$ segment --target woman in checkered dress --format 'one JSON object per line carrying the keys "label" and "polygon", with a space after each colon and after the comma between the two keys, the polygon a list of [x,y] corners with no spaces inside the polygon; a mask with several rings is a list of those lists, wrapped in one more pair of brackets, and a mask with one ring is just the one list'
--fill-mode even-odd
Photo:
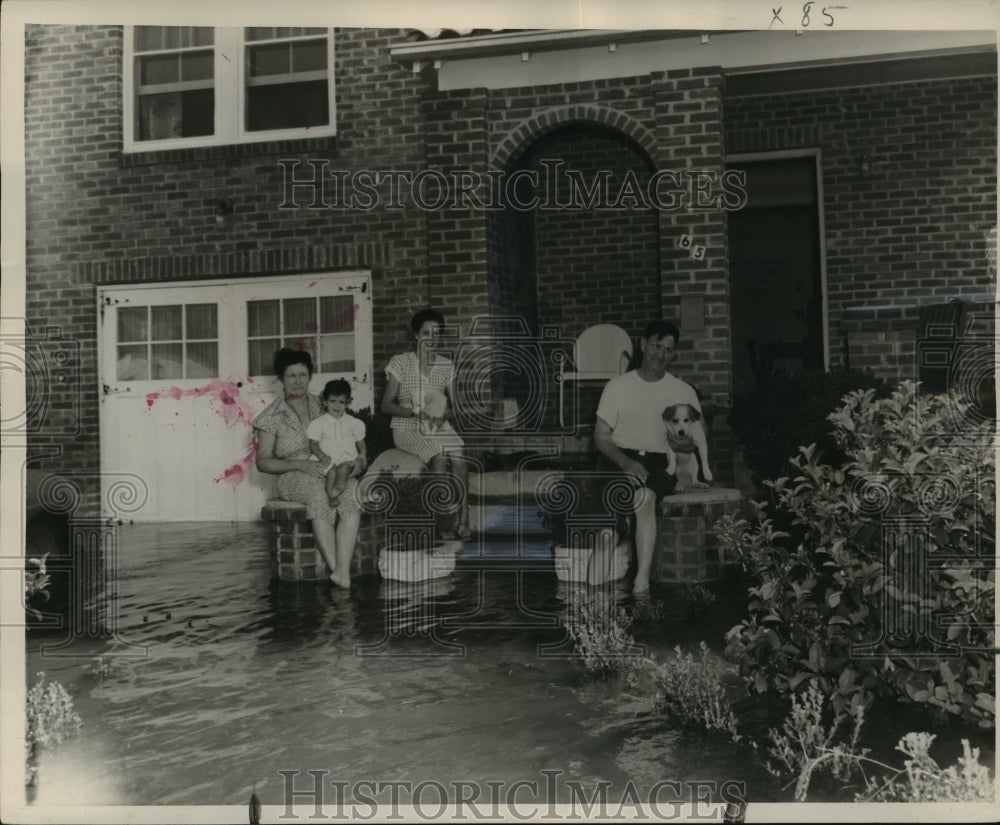
{"label": "woman in checkered dress", "polygon": [[282,385],[282,394],[252,421],[257,443],[256,466],[259,471],[278,475],[277,492],[282,499],[305,504],[317,545],[331,571],[330,580],[342,587],[350,587],[350,566],[360,525],[361,510],[357,494],[357,480],[352,477],[334,509],[330,504],[326,492],[324,465],[311,455],[306,430],[310,421],[322,415],[324,410],[319,398],[307,391],[313,372],[313,358],[308,352],[286,348],[275,353],[274,364],[275,372]]}
{"label": "woman in checkered dress", "polygon": [[415,343],[414,350],[393,356],[386,368],[387,384],[380,408],[384,414],[391,416],[391,429],[396,447],[417,457],[434,472],[451,472],[456,478],[463,493],[456,533],[457,538],[468,538],[471,532],[469,528],[467,497],[468,472],[463,453],[464,443],[443,412],[447,401],[452,401],[455,374],[453,362],[432,350],[444,323],[443,317],[433,309],[425,309],[415,314],[409,324]]}

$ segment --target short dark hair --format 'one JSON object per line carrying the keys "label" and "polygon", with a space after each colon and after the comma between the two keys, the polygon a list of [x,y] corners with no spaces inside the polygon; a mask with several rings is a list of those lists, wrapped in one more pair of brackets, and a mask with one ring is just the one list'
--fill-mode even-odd
{"label": "short dark hair", "polygon": [[343,378],[331,380],[326,383],[322,392],[322,397],[325,401],[334,396],[343,396],[349,399],[351,398],[351,386],[347,380]]}
{"label": "short dark hair", "polygon": [[283,380],[285,372],[290,366],[297,364],[301,364],[305,365],[311,378],[313,371],[313,360],[311,354],[305,350],[299,350],[286,347],[277,351],[274,356],[273,366],[275,374],[279,380]]}
{"label": "short dark hair", "polygon": [[423,325],[429,321],[436,323],[442,326],[445,324],[443,316],[438,312],[430,307],[416,312],[412,317],[410,323],[411,330],[414,334],[418,334]]}
{"label": "short dark hair", "polygon": [[667,320],[657,319],[649,322],[646,327],[643,337],[647,340],[651,338],[655,340],[660,340],[668,336],[673,336],[675,345],[679,343],[679,337],[680,333],[678,327],[673,323]]}

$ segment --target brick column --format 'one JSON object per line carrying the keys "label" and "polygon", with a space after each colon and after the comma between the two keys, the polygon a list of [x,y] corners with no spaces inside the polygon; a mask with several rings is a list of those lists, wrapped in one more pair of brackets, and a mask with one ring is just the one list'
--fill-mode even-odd
{"label": "brick column", "polygon": [[[720,199],[724,162],[722,76],[719,68],[699,68],[653,74],[652,79],[656,103],[655,116],[657,151],[654,159],[658,171],[674,171],[678,185],[665,180],[659,189],[665,202],[673,192],[677,208],[659,210],[662,316],[675,321],[681,329],[681,352],[675,373],[696,387],[716,405],[728,407],[732,390],[732,347],[729,290],[727,218]],[[723,416],[716,416],[709,434],[711,458],[717,477],[723,481],[732,479],[733,440]],[[693,246],[705,247],[702,258],[692,257],[692,251],[681,244],[686,235]]]}
{"label": "brick column", "polygon": [[[490,311],[487,271],[487,233],[486,210],[478,208],[472,193],[466,198],[457,196],[458,188],[478,180],[481,184],[474,190],[483,204],[489,201],[488,170],[487,91],[482,89],[439,92],[424,102],[427,149],[425,187],[419,195],[426,205],[437,205],[438,183],[443,177],[450,189],[443,205],[428,210],[428,290],[430,303],[444,315],[448,324],[458,324],[464,333],[475,316]],[[455,176],[468,174],[464,183],[456,180]]]}

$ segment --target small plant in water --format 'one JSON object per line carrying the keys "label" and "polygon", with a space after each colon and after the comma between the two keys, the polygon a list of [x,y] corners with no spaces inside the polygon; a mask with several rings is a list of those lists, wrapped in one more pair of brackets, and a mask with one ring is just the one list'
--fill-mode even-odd
{"label": "small plant in water", "polygon": [[634,666],[641,650],[630,633],[631,619],[622,607],[614,603],[610,595],[602,592],[588,599],[571,604],[567,616],[566,624],[568,633],[573,640],[585,666],[596,673],[609,674],[625,671]]}
{"label": "small plant in water", "polygon": [[823,717],[827,699],[813,681],[801,696],[793,695],[791,711],[783,722],[781,732],[771,729],[769,735],[771,743],[770,754],[778,764],[769,761],[764,764],[770,774],[778,779],[792,774],[795,784],[794,799],[805,802],[813,774],[823,767],[839,780],[847,782],[852,765],[867,754],[867,749],[858,750],[858,742],[864,719],[864,708],[859,704],[853,712],[854,724],[850,738],[847,742],[835,742],[843,723],[850,717],[839,713],[828,727],[824,726]]}
{"label": "small plant in water", "polygon": [[[904,769],[888,780],[881,782],[869,781],[867,791],[858,795],[857,801],[958,802],[992,802],[994,798],[994,783],[989,769],[979,763],[979,748],[971,748],[968,740],[962,740],[963,756],[959,757],[957,765],[942,769],[928,753],[935,736],[925,732],[911,732],[902,738],[895,748],[910,758],[904,762]],[[899,781],[905,771],[906,781]]]}
{"label": "small plant in water", "polygon": [[735,744],[744,741],[737,729],[736,719],[726,695],[724,679],[735,671],[731,668],[712,656],[706,644],[702,640],[699,656],[683,651],[679,645],[675,649],[675,657],[655,666],[655,679],[660,692],[659,707],[669,716],[686,725],[696,725],[708,730],[715,730],[727,733]]}
{"label": "small plant in water", "polygon": [[41,750],[63,742],[67,738],[77,733],[81,724],[81,718],[74,712],[72,699],[63,686],[57,682],[45,682],[45,673],[39,673],[36,683],[26,693],[25,753],[27,770],[25,783],[30,787],[37,783],[37,757]]}
{"label": "small plant in water", "polygon": [[[903,737],[895,748],[909,757],[901,770],[868,757],[868,750],[859,747],[860,732],[864,722],[864,707],[858,705],[851,714],[837,713],[828,727],[822,722],[830,703],[814,682],[804,693],[792,697],[792,709],[784,721],[781,732],[770,730],[770,754],[776,761],[766,763],[767,770],[780,779],[791,776],[789,784],[795,782],[795,801],[806,801],[812,777],[825,771],[846,785],[858,773],[863,778],[865,790],[855,795],[855,801],[940,802],[950,801],[967,802],[993,801],[994,789],[990,770],[979,763],[979,749],[970,747],[968,740],[962,740],[964,754],[955,765],[942,769],[928,753],[935,736],[925,732],[910,732]],[[849,739],[838,741],[842,727],[852,717],[853,722]],[[888,771],[883,777],[875,777],[875,769]]]}

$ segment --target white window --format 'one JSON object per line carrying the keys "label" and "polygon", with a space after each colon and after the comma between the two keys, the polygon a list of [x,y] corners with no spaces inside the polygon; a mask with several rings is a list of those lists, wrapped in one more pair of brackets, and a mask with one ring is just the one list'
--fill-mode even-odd
{"label": "white window", "polygon": [[228,28],[160,26],[130,26],[125,29],[124,86],[124,151],[129,152],[325,136],[335,134],[332,29],[309,27],[266,27]]}

